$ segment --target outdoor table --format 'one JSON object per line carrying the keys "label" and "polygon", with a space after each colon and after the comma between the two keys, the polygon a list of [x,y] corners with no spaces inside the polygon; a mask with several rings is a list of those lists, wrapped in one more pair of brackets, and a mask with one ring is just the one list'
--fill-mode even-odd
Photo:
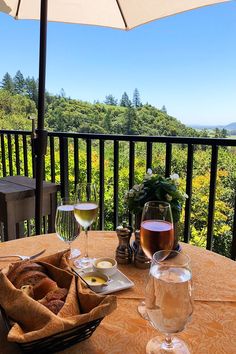
{"label": "outdoor table", "polygon": [[[3,222],[4,226],[4,241],[15,239],[24,236],[24,228],[20,227],[20,226],[24,220],[29,220],[35,217],[35,186],[36,182],[35,179],[23,176],[10,176],[6,177],[0,178],[0,222]],[[57,191],[59,190],[59,186],[54,183],[43,181],[43,190],[42,213],[43,217],[48,215],[48,232],[55,232],[55,220],[57,197]]]}
{"label": "outdoor table", "polygon": [[[183,332],[177,335],[188,343],[191,353],[198,354],[236,354],[236,262],[201,248],[182,243],[183,252],[187,253],[190,257],[193,274],[194,294],[195,303],[193,316],[191,321]],[[134,287],[116,293],[118,301],[117,309],[104,319],[90,338],[60,353],[73,354],[77,353],[86,354],[139,354],[144,353],[147,342],[153,337],[161,334],[150,325],[148,321],[141,318],[137,311],[138,304],[144,297],[144,291],[149,270],[138,269],[132,264],[127,265],[119,265],[119,270],[123,272],[128,278],[134,282]],[[46,247],[45,256],[67,248],[64,242],[60,240],[54,233],[46,235],[36,236],[0,243],[0,255],[9,254],[15,252],[25,255],[29,255]],[[89,235],[89,246],[90,256],[102,257],[103,256],[114,257],[116,248],[119,243],[115,232],[91,231]],[[7,342],[5,326],[0,318],[0,354],[15,354],[20,352],[17,346]],[[79,247],[83,252],[84,235],[82,232],[77,240],[73,242],[72,247]],[[0,269],[10,262],[8,261],[0,261]]]}

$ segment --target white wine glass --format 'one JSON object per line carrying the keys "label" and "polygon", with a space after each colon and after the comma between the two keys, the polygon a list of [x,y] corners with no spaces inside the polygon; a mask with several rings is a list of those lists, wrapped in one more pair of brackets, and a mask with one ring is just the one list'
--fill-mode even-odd
{"label": "white wine glass", "polygon": [[74,214],[74,201],[69,199],[70,198],[61,198],[59,205],[57,207],[55,221],[55,229],[57,236],[65,242],[67,243],[70,248],[70,254],[69,259],[72,259],[80,256],[81,253],[79,249],[76,249],[72,248],[71,250],[71,242],[75,240],[79,234],[80,230],[80,228],[77,223]]}
{"label": "white wine glass", "polygon": [[166,336],[164,342],[160,336],[154,338],[149,341],[146,348],[146,354],[164,353],[185,354],[190,353],[186,343],[173,335],[184,330],[186,324],[190,321],[193,310],[192,283],[192,276],[190,264],[190,258],[185,254],[170,250],[157,251],[153,256],[146,291],[146,309],[149,320],[154,327]]}
{"label": "white wine glass", "polygon": [[76,187],[76,194],[75,198],[76,198],[74,206],[74,214],[77,221],[80,226],[84,229],[85,233],[85,255],[79,259],[75,262],[75,266],[79,268],[85,268],[91,266],[93,259],[89,257],[88,250],[89,249],[88,244],[88,231],[91,226],[97,218],[98,212],[98,208],[97,193],[95,184],[91,183],[79,183]]}
{"label": "white wine glass", "polygon": [[[140,232],[140,242],[142,249],[147,257],[151,260],[154,253],[160,250],[168,250],[173,248],[174,244],[174,227],[172,213],[170,204],[166,202],[162,201],[149,201],[144,205],[142,214]],[[138,307],[138,311],[141,316],[145,319],[147,319],[147,315],[146,310],[145,301],[142,301]]]}

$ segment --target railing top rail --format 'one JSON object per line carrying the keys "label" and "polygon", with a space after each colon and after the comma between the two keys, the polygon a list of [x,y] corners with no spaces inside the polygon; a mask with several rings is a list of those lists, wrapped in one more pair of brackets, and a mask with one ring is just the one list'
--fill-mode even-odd
{"label": "railing top rail", "polygon": [[[71,132],[48,132],[48,135],[54,137],[63,137],[72,138],[91,139],[106,140],[115,141],[123,141],[146,142],[152,142],[180,144],[185,144],[217,146],[236,146],[236,139],[220,138],[205,138],[193,137],[171,136],[155,136],[133,135],[126,135],[104,134],[81,133]],[[7,134],[5,135],[13,134],[30,135],[32,131],[18,130],[16,131],[12,130],[0,130],[0,134]]]}

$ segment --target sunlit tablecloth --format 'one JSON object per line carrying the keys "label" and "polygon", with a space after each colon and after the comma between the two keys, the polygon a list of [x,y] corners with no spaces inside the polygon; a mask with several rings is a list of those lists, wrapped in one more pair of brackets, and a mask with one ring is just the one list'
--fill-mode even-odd
{"label": "sunlit tablecloth", "polygon": [[[178,336],[186,341],[192,353],[197,354],[236,354],[236,262],[203,249],[186,244],[182,244],[184,252],[190,255],[193,275],[195,306],[192,320],[185,330]],[[91,338],[60,353],[73,354],[77,353],[86,354],[138,354],[145,353],[146,342],[153,337],[160,334],[146,321],[137,314],[137,305],[144,296],[144,291],[148,270],[137,269],[132,264],[118,267],[124,273],[135,283],[135,287],[116,293],[118,300],[118,309],[104,319]],[[27,255],[44,248],[47,249],[45,256],[66,248],[65,244],[52,234],[21,239],[0,244],[0,255],[16,252]],[[116,233],[99,231],[90,233],[89,245],[90,255],[98,257],[105,256],[114,257],[118,241]],[[6,340],[6,333],[2,321],[0,321],[0,354],[11,354],[20,353],[17,347]],[[77,240],[71,246],[78,247],[83,251],[84,236],[82,233]],[[7,265],[7,261],[0,261],[0,269]]]}

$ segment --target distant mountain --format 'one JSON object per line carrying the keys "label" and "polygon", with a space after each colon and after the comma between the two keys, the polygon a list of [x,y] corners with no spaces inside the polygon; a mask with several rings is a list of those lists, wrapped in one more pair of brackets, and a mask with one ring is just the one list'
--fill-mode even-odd
{"label": "distant mountain", "polygon": [[226,125],[206,125],[194,124],[188,125],[191,127],[195,129],[206,129],[213,130],[217,128],[221,129],[225,129],[230,131],[231,130],[235,130],[236,128],[236,122],[233,122],[229,124],[225,126]]}
{"label": "distant mountain", "polygon": [[233,122],[224,127],[225,129],[230,130],[235,130],[236,128],[236,122]]}

